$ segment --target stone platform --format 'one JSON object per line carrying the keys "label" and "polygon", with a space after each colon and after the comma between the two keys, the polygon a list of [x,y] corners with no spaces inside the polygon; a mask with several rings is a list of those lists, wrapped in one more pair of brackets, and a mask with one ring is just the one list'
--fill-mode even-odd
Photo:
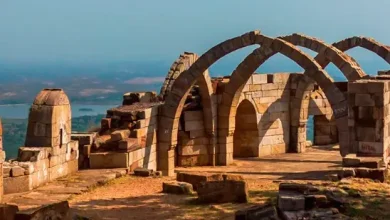
{"label": "stone platform", "polygon": [[105,183],[116,178],[118,178],[126,174],[126,169],[100,169],[98,170],[81,170],[69,176],[58,179],[45,185],[31,191],[25,193],[9,194],[4,196],[3,202],[9,204],[17,205],[21,211],[22,210],[33,209],[41,206],[50,204],[62,201],[67,200],[73,195],[80,194],[86,192],[92,188]]}

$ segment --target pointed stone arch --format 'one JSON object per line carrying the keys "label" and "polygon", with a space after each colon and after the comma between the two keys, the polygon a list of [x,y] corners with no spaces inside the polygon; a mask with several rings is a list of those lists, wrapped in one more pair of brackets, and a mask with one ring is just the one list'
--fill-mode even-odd
{"label": "pointed stone arch", "polygon": [[[388,63],[390,64],[390,47],[379,42],[372,38],[360,36],[352,36],[354,37],[347,38],[338,42],[333,43],[332,45],[340,50],[344,52],[356,47],[361,47],[371,51],[376,54]],[[326,65],[330,63],[326,63]]]}
{"label": "pointed stone arch", "polygon": [[347,54],[340,50],[336,47],[328,44],[323,41],[316,38],[301,34],[293,33],[295,34],[278,37],[282,39],[297,46],[304,47],[313,51],[317,52],[318,54],[315,58],[316,61],[323,69],[331,62],[341,71],[348,80],[354,80],[362,78],[366,75],[357,62],[351,57]]}
{"label": "pointed stone arch", "polygon": [[[213,151],[217,142],[215,133],[217,114],[217,105],[212,86],[210,77],[207,69],[200,75],[199,75],[195,82],[199,85],[199,90],[201,98],[205,129],[206,133],[210,140],[210,147],[209,151],[211,155],[210,158],[210,164],[215,166]],[[197,54],[190,52],[184,52],[172,65],[167,75],[160,92],[160,98],[164,101],[171,93],[176,79],[192,65],[199,57]],[[170,128],[176,132],[176,137],[171,135],[172,139],[168,142],[164,135],[159,134],[158,141],[158,151],[166,152],[173,148],[177,141],[177,131],[179,123],[179,118],[172,119],[165,117],[160,117],[159,128],[163,127],[166,129]],[[172,161],[173,151],[165,161],[161,154],[157,157],[163,165],[161,166],[172,166]],[[163,174],[167,175],[168,170]]]}

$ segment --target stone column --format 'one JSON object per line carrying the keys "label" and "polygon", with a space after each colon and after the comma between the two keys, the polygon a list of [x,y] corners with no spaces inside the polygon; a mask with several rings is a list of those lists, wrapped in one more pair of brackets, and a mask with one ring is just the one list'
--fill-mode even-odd
{"label": "stone column", "polygon": [[348,120],[349,130],[355,134],[351,136],[350,134],[353,147],[352,148],[358,156],[382,157],[385,161],[389,153],[389,124],[390,120],[389,107],[389,88],[390,80],[382,80],[372,79],[370,80],[356,80],[358,81],[348,83],[348,103],[349,109]]}

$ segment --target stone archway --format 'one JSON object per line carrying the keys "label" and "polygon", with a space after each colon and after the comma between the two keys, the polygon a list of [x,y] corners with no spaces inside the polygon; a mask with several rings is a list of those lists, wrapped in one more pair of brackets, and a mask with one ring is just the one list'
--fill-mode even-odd
{"label": "stone archway", "polygon": [[233,138],[233,157],[259,157],[259,132],[257,122],[257,113],[254,105],[249,100],[245,99],[240,102],[238,106],[236,115],[235,130]]}
{"label": "stone archway", "polygon": [[[181,112],[184,104],[184,99],[192,86],[201,74],[208,69],[211,65],[224,56],[232,52],[247,46],[257,44],[261,45],[263,49],[257,50],[245,60],[240,68],[244,71],[250,70],[255,66],[259,66],[257,55],[263,58],[270,57],[272,53],[280,52],[292,59],[306,70],[305,75],[316,81],[328,96],[333,108],[338,121],[343,121],[340,126],[345,124],[347,110],[345,96],[333,85],[333,81],[329,76],[313,59],[306,55],[302,56],[303,53],[291,44],[280,39],[277,40],[261,35],[259,31],[253,31],[237,37],[230,39],[219,44],[212,48],[204,54],[196,61],[174,81],[171,91],[167,97],[160,113],[162,119],[169,123],[160,123],[159,134],[161,148],[160,146],[161,159],[159,163],[159,169],[166,173],[173,173],[173,168],[170,159],[172,154],[171,152],[176,143],[177,130],[174,127]],[[232,152],[226,148],[227,142],[225,138],[229,133],[229,126],[224,126],[224,124],[231,124],[230,110],[231,106],[228,101],[223,100],[228,99],[235,100],[234,95],[230,93],[223,93],[222,102],[226,103],[218,110],[221,117],[227,119],[218,126],[219,140],[219,160],[221,164],[227,164],[232,156]],[[345,67],[344,72],[350,71],[345,75],[361,77],[363,74],[358,66],[353,64],[352,59],[342,59],[341,62]],[[232,87],[230,91],[236,92],[249,77],[240,77],[240,70],[233,73],[234,80],[231,80]],[[330,57],[342,57],[337,56],[338,52],[334,53],[335,49],[326,47],[324,55],[329,54]],[[343,129],[338,130],[347,132],[347,126]]]}
{"label": "stone archway", "polygon": [[[219,139],[224,139],[228,140],[234,129],[235,116],[235,112],[240,95],[244,85],[255,70],[269,58],[277,53],[281,53],[294,61],[303,68],[305,69],[304,75],[306,75],[308,79],[314,79],[324,91],[330,101],[335,113],[340,117],[336,117],[336,120],[342,121],[345,123],[347,119],[347,103],[345,97],[333,83],[332,79],[314,60],[314,59],[304,53],[292,44],[280,39],[275,39],[263,36],[264,40],[262,47],[254,51],[242,61],[233,73],[230,81],[226,88],[222,98],[222,106],[219,110],[218,128],[220,129],[219,135]],[[231,152],[232,143],[220,144],[220,149],[223,152]],[[347,127],[340,127],[339,131],[348,131]],[[228,153],[226,161],[230,161],[232,159]],[[221,164],[225,164],[224,160]],[[356,73],[359,71],[356,68]]]}
{"label": "stone archway", "polygon": [[[322,68],[328,60],[337,66],[349,80],[354,80],[362,78],[366,75],[353,58],[339,50],[333,46],[329,45],[324,42],[314,38],[299,34],[292,34],[294,35],[284,36],[279,38],[288,41],[292,44],[308,48],[319,53],[315,59]],[[291,136],[292,140],[291,148],[298,153],[304,151],[306,144],[306,126],[308,114],[307,115],[308,104],[308,100],[306,100],[309,96],[309,91],[307,91],[308,86],[314,82],[313,80],[315,76],[311,76],[300,82],[296,93],[296,97],[292,102],[292,109]],[[346,154],[348,147],[348,130],[344,122],[339,125],[345,128],[339,130],[344,133],[339,132],[340,145],[342,145],[341,150],[341,154]],[[346,116],[346,102],[342,108],[337,108],[338,112],[334,112],[336,117],[341,117]],[[333,95],[338,94],[339,96],[344,94],[338,91],[339,92],[327,92]],[[310,71],[306,70],[305,75],[309,77]],[[329,76],[326,77],[333,83],[333,79]],[[339,109],[345,109],[341,111],[341,113]],[[248,60],[247,63],[252,62]],[[230,91],[236,91],[235,89]],[[339,90],[335,87],[336,90]]]}

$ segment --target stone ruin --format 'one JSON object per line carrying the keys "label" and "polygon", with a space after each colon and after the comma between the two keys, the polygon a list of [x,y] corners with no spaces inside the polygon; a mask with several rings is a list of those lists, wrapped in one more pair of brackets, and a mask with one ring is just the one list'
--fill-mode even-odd
{"label": "stone ruin", "polygon": [[44,89],[36,97],[30,109],[27,131],[26,135],[25,146],[19,148],[18,158],[15,160],[4,162],[3,167],[4,193],[8,194],[28,191],[57,178],[74,172],[78,170],[78,161],[79,151],[78,142],[71,140],[71,110],[70,103],[68,98],[62,89]]}
{"label": "stone ruin", "polygon": [[[390,64],[390,48],[370,38],[362,37],[351,37],[330,45],[318,39],[300,34],[295,34],[273,38],[256,31],[252,31],[225,41],[213,47],[201,56],[185,51],[171,66],[158,96],[155,92],[125,93],[121,106],[108,110],[98,131],[87,133],[72,133],[70,105],[65,93],[59,89],[45,89],[38,95],[31,108],[25,147],[20,147],[18,160],[2,163],[5,193],[26,191],[52,180],[80,169],[123,168],[133,171],[137,168],[142,168],[161,171],[163,175],[173,176],[175,166],[231,165],[234,157],[260,157],[273,154],[290,153],[302,153],[311,145],[306,138],[308,116],[312,115],[314,119],[314,145],[339,144],[344,167],[339,177],[353,176],[370,177],[386,176],[389,156],[389,71],[380,71],[378,76],[367,75],[353,58],[344,52],[357,46],[372,51]],[[230,76],[211,78],[207,69],[221,58],[237,50],[252,45],[260,45],[240,63]],[[304,69],[304,73],[256,73],[257,69],[276,53],[281,53]],[[331,61],[349,81],[336,83],[324,69]],[[297,48],[303,47],[319,53],[314,58]],[[0,159],[5,159],[2,153]]]}

